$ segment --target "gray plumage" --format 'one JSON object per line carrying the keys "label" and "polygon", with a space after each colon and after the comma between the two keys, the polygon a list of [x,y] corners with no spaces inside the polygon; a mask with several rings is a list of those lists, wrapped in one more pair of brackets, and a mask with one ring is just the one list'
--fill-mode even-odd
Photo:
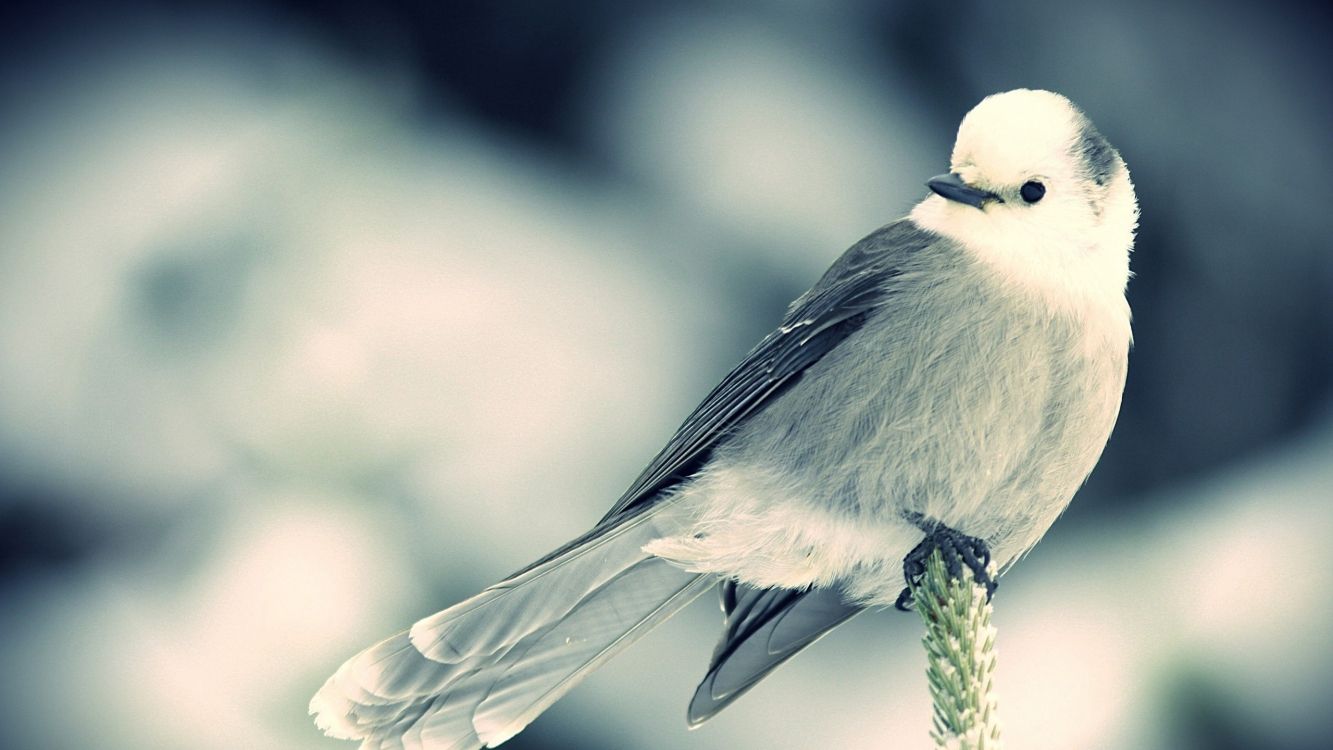
{"label": "gray plumage", "polygon": [[1089,119],[1081,114],[1078,120],[1077,161],[1085,169],[1087,176],[1099,186],[1105,186],[1119,167],[1120,158],[1117,152]]}
{"label": "gray plumage", "polygon": [[[692,725],[713,716],[787,659],[866,607],[890,604],[903,587],[902,558],[925,534],[913,519],[922,517],[985,541],[1003,569],[1039,540],[1092,469],[1115,422],[1126,371],[1128,320],[1117,254],[1127,255],[1136,209],[1127,172],[1119,156],[1066,99],[1044,92],[1012,92],[987,99],[963,122],[948,190],[967,199],[964,206],[932,196],[906,218],[880,229],[849,249],[700,405],[611,510],[591,531],[471,599],[424,620],[346,662],[311,701],[320,726],[334,736],[363,739],[362,748],[477,748],[496,745],[514,734],[599,665],[722,580],[724,632],[688,712]],[[1050,144],[1024,145],[1045,171],[1010,175],[987,143],[969,149],[968,128],[1003,123],[1034,111],[1048,119]],[[1043,206],[1016,206],[1017,184],[1040,178],[1053,197]],[[1049,259],[1049,271],[1013,261],[1027,252]]]}

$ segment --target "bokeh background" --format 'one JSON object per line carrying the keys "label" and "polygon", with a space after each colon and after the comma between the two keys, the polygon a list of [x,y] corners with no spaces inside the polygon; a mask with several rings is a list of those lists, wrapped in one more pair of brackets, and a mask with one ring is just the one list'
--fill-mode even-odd
{"label": "bokeh background", "polygon": [[[139,2],[114,6],[5,3],[0,21],[0,745],[16,748],[339,748],[306,719],[306,700],[345,656],[513,570],[594,522],[699,399],[842,249],[918,201],[924,179],[943,170],[958,118],[986,93],[1022,86],[1054,88],[1079,102],[1130,163],[1144,208],[1130,295],[1137,337],[1122,417],[1098,471],[1043,544],[1006,579],[998,602],[1000,702],[1012,748],[1304,748],[1333,736],[1333,565],[1333,160],[1329,6],[1281,3],[755,2],[397,0],[375,3]],[[687,734],[683,710],[718,633],[718,613],[702,601],[601,671],[511,743],[515,749],[926,748],[929,711],[915,617],[884,612],[859,619],[801,656],[705,728]]]}

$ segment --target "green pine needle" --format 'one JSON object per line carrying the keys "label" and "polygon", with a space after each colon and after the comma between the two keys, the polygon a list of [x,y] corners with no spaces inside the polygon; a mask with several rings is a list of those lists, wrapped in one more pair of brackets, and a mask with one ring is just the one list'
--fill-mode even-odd
{"label": "green pine needle", "polygon": [[[996,664],[994,645],[996,632],[991,623],[992,608],[984,587],[975,583],[971,571],[964,566],[960,580],[948,575],[940,550],[935,550],[928,561],[926,574],[912,587],[912,595],[926,628],[923,640],[928,660],[927,675],[934,708],[934,719],[931,734],[938,748],[953,750],[998,750],[1001,746],[997,703],[993,691],[993,676]],[[992,564],[991,575],[997,575]]]}

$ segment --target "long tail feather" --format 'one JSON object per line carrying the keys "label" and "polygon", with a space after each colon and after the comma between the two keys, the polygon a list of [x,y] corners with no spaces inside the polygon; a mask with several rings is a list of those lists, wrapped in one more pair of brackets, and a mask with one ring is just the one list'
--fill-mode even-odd
{"label": "long tail feather", "polygon": [[492,746],[512,736],[597,667],[684,607],[716,582],[711,576],[685,573],[663,560],[645,559],[587,599],[552,630],[542,635],[492,688],[472,721],[482,739]]}
{"label": "long tail feather", "polygon": [[511,737],[596,668],[711,587],[715,578],[684,571],[641,550],[646,542],[663,535],[647,513],[532,568],[363,651],[339,668],[310,702],[317,724],[330,736],[362,740],[362,750],[472,750],[494,746]]}
{"label": "long tail feather", "polygon": [[642,550],[643,545],[661,535],[652,514],[644,514],[546,563],[493,586],[474,597],[417,622],[410,630],[412,642],[421,653],[434,660],[455,664],[477,654],[489,654],[515,642],[537,627],[567,614],[587,591],[601,586],[622,571],[624,567],[646,557]]}

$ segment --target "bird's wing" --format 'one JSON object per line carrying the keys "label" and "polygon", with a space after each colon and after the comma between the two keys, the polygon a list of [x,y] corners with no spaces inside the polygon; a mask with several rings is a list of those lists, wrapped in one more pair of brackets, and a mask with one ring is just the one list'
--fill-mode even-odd
{"label": "bird's wing", "polygon": [[897,274],[903,253],[926,245],[932,237],[905,219],[875,232],[848,250],[809,291],[793,302],[779,327],[764,338],[733,368],[681,425],[675,434],[603,519],[603,524],[658,496],[660,492],[686,478],[700,468],[717,442],[746,418],[774,400],[808,368],[856,331],[884,296],[885,281]]}
{"label": "bird's wing", "polygon": [[691,726],[697,726],[719,712],[747,691],[773,670],[831,630],[862,611],[863,607],[846,603],[838,591],[831,589],[761,589],[726,580],[721,587],[725,617],[723,634],[715,650],[708,670],[689,705],[688,720]]}
{"label": "bird's wing", "polygon": [[667,444],[594,528],[514,575],[520,575],[617,526],[652,505],[669,488],[694,474],[707,460],[716,444],[749,416],[766,406],[799,378],[803,372],[855,332],[884,298],[886,282],[900,273],[902,260],[938,238],[904,219],[877,230],[846,251],[808,292],[792,302],[780,326],[760,341],[687,418]]}

